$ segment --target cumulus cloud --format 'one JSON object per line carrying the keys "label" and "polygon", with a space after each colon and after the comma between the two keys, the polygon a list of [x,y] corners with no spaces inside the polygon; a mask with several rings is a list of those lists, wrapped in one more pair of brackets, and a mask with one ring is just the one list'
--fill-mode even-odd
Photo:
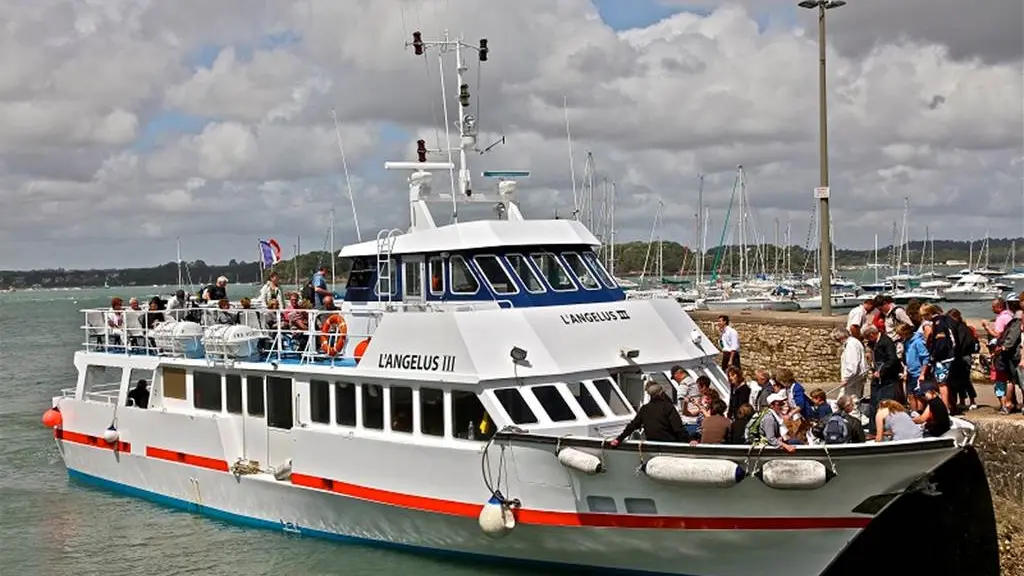
{"label": "cumulus cloud", "polygon": [[[469,49],[467,78],[481,127],[481,147],[505,135],[507,144],[472,158],[474,174],[485,168],[524,168],[534,174],[520,186],[524,212],[533,217],[567,216],[574,206],[564,116],[570,117],[578,196],[591,173],[598,189],[615,182],[618,239],[646,239],[659,202],[665,203],[665,237],[692,244],[699,173],[716,241],[741,163],[759,232],[789,224],[801,244],[813,206],[811,191],[817,184],[817,33],[815,17],[787,0],[661,0],[681,7],[679,13],[641,28],[613,30],[596,6],[585,0],[524,0],[515,3],[391,0],[276,0],[255,5],[241,0],[77,3],[23,0],[0,6],[0,105],[0,201],[11,208],[0,211],[0,255],[6,267],[148,264],[173,256],[173,238],[180,235],[188,256],[213,261],[250,257],[256,236],[303,237],[303,247],[318,247],[332,207],[337,209],[338,241],[355,240],[331,111],[336,110],[365,238],[382,228],[407,225],[403,176],[382,171],[385,159],[410,159],[418,135],[435,147],[445,136],[436,52],[418,58],[402,46],[418,28],[427,39],[464,30],[467,44],[488,37],[492,56],[481,68]],[[833,215],[838,243],[866,247],[875,232],[884,238],[909,197],[914,226],[948,237],[1020,235],[1024,146],[1024,71],[1021,4],[1015,0],[991,0],[984,10],[955,11],[952,0],[859,1],[829,13],[829,112]],[[453,77],[445,77],[449,109],[457,108]],[[450,210],[441,207],[435,217],[444,223]]]}

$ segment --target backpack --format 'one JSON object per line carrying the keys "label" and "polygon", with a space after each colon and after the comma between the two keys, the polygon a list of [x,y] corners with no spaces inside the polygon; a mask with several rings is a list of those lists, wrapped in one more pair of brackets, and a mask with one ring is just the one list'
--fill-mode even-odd
{"label": "backpack", "polygon": [[772,408],[765,408],[751,419],[747,424],[744,435],[745,440],[750,444],[757,444],[763,442],[765,439],[761,431],[761,424]]}
{"label": "backpack", "polygon": [[848,423],[841,413],[833,413],[826,419],[822,434],[823,438],[826,444],[844,444],[850,441],[851,435]]}
{"label": "backpack", "polygon": [[[932,322],[932,330],[926,345],[931,354],[932,360],[938,362],[951,359],[955,356],[956,340],[954,332],[951,328],[949,319],[943,316],[939,316]],[[938,338],[939,335],[943,335],[943,338]]]}
{"label": "backpack", "polygon": [[311,281],[307,281],[307,283],[303,287],[301,293],[302,299],[307,300],[312,303],[315,303],[316,293]]}

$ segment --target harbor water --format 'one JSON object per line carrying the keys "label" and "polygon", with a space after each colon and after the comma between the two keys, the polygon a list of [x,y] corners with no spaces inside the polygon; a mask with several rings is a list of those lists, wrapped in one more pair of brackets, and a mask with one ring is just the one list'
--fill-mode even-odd
{"label": "harbor water", "polygon": [[[168,294],[169,288],[144,287],[70,290],[34,290],[0,294],[0,440],[0,560],[3,574],[50,575],[201,574],[294,575],[340,574],[477,576],[528,573],[521,569],[481,565],[354,544],[340,544],[267,531],[247,529],[70,482],[50,434],[40,423],[40,416],[60,389],[73,386],[76,376],[71,357],[83,340],[81,308],[105,307],[112,296],[144,298],[155,293]],[[987,302],[958,305],[966,317],[988,317]],[[231,287],[232,298],[255,294],[257,287]]]}

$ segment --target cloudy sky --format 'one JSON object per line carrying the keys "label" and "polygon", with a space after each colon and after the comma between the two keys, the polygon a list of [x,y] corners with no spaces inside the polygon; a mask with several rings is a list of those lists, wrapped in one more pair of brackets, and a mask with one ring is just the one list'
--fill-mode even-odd
{"label": "cloudy sky", "polygon": [[[444,135],[436,53],[418,58],[402,44],[418,28],[428,40],[448,29],[472,42],[488,37],[492,56],[480,71],[474,58],[468,75],[479,110],[482,145],[505,134],[506,144],[473,159],[473,173],[489,168],[528,169],[534,174],[521,184],[523,211],[531,218],[570,213],[574,202],[562,102],[567,102],[578,181],[591,150],[598,178],[616,181],[618,239],[646,239],[660,201],[664,203],[664,237],[693,244],[699,173],[705,174],[704,199],[710,212],[709,243],[717,243],[739,163],[745,167],[751,226],[773,238],[776,221],[804,245],[818,179],[816,18],[812,12],[778,0],[342,0],[174,0],[0,0],[0,230],[0,269],[150,265],[174,259],[174,237],[181,237],[184,258],[217,262],[255,257],[257,237],[276,237],[288,251],[299,235],[304,250],[325,246],[331,207],[336,208],[338,245],[356,239],[331,113],[336,110],[364,238],[408,222],[403,174],[383,171],[384,160],[412,159],[417,136],[434,146]],[[833,216],[838,243],[868,248],[876,232],[886,244],[909,196],[912,237],[923,237],[925,225],[938,237],[1020,236],[1024,225],[1024,9],[1020,0],[986,0],[967,9],[963,0],[849,0],[848,6],[829,12],[829,97]],[[454,108],[454,82],[448,77],[448,98]]]}

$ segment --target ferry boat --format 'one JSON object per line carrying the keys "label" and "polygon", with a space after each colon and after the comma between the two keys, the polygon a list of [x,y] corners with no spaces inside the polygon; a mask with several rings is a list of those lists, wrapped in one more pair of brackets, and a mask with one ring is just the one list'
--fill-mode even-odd
{"label": "ferry boat", "polygon": [[[155,327],[109,328],[108,310],[85,310],[85,345],[73,356],[78,380],[54,398],[45,418],[71,478],[242,525],[330,539],[359,541],[417,551],[561,568],[588,568],[610,573],[735,576],[820,573],[895,499],[926,486],[929,474],[973,442],[973,429],[962,420],[943,438],[871,444],[799,447],[793,455],[768,448],[660,443],[631,439],[612,450],[609,445],[645,400],[645,380],[664,379],[673,365],[681,365],[692,377],[707,376],[724,398],[729,394],[714,345],[672,299],[629,300],[593,254],[599,241],[577,220],[525,220],[516,202],[514,173],[490,173],[499,180],[490,194],[472,189],[465,157],[476,137],[469,117],[459,118],[458,192],[448,197],[432,188],[434,173],[456,169],[451,162],[428,162],[421,141],[417,162],[389,163],[386,168],[409,171],[409,230],[383,230],[375,240],[344,247],[339,255],[353,264],[340,310],[312,311],[308,330],[287,327],[289,310],[256,311],[261,320],[228,326],[170,319]],[[493,204],[494,219],[436,225],[427,207],[429,202]],[[428,43],[415,34],[416,49],[442,47],[456,56],[461,96],[465,94],[463,50],[475,49],[484,61],[488,49],[448,38]],[[134,405],[139,381],[149,385],[148,406]]]}

